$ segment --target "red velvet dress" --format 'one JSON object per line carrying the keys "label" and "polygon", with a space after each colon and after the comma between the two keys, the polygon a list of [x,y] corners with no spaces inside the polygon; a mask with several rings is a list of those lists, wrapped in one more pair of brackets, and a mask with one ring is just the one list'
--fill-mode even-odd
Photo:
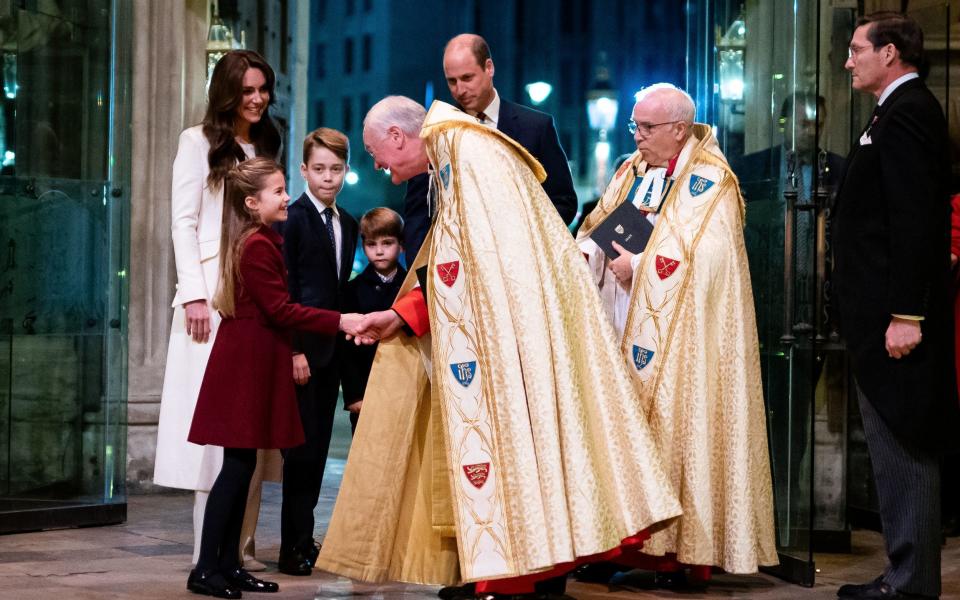
{"label": "red velvet dress", "polygon": [[248,238],[240,262],[241,282],[237,284],[235,315],[222,321],[204,375],[188,438],[189,442],[235,448],[289,448],[303,443],[304,437],[293,381],[290,329],[297,329],[334,336],[338,333],[340,312],[307,307],[290,302],[283,259],[280,249],[282,237],[268,227],[262,227]]}

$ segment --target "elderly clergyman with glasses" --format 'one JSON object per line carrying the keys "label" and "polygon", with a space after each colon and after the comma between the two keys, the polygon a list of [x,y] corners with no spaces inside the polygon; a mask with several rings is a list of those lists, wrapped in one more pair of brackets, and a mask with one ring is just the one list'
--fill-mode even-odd
{"label": "elderly clergyman with glasses", "polygon": [[[609,316],[621,335],[621,343],[640,405],[645,408],[667,471],[680,497],[684,515],[643,544],[643,554],[619,557],[617,563],[656,570],[663,585],[676,585],[690,567],[690,576],[704,581],[714,565],[730,573],[753,573],[762,565],[776,565],[772,493],[753,295],[743,236],[744,206],[737,181],[707,124],[694,123],[695,106],[688,93],[670,84],[656,84],[641,91],[628,126],[638,149],[618,170],[599,203],[579,231],[578,242],[589,263]],[[590,235],[623,202],[630,202],[655,226],[643,252],[634,255],[615,244],[619,257],[610,259]]]}

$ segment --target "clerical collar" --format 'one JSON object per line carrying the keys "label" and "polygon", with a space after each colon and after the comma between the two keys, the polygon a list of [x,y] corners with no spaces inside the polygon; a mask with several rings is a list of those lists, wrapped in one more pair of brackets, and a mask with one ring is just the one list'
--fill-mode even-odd
{"label": "clerical collar", "polygon": [[878,100],[878,105],[882,105],[883,103],[895,89],[904,83],[913,79],[919,78],[919,74],[916,72],[912,72],[904,75],[891,82],[884,90]]}
{"label": "clerical collar", "polygon": [[397,273],[396,267],[391,273],[387,275],[383,275],[377,271],[375,271],[382,283],[391,283],[394,279]]}
{"label": "clerical collar", "polygon": [[[501,103],[498,93],[494,87],[494,95],[493,99],[487,107],[481,111],[478,111],[484,113],[486,117],[484,124],[496,128],[499,122],[499,115]],[[473,111],[466,111],[472,116],[476,117],[479,112]]]}
{"label": "clerical collar", "polygon": [[[312,203],[316,208],[319,213],[323,214],[323,212],[328,206],[313,195],[308,187],[305,188],[305,193]],[[336,217],[339,218],[339,211],[335,199],[330,203],[329,207],[333,209],[333,212]]]}

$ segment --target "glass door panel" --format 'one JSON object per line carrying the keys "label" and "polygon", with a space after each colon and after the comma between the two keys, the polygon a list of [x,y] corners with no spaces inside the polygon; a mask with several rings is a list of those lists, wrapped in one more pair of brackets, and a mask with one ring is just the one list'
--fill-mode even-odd
{"label": "glass door panel", "polygon": [[130,3],[118,0],[65,0],[57,3],[23,2],[0,5],[0,21],[6,28],[2,53],[3,93],[0,99],[0,399],[0,533],[61,526],[119,522],[125,517],[124,466],[126,387],[126,259],[128,166],[128,140],[129,120],[126,67],[118,67],[116,42],[124,39],[118,16]]}

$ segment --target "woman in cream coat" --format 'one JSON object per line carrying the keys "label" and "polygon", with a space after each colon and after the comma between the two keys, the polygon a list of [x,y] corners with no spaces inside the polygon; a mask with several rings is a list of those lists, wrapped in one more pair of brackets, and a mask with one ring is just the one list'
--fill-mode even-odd
{"label": "woman in cream coat", "polygon": [[[172,233],[177,273],[177,285],[160,410],[154,484],[196,491],[193,518],[195,536],[193,562],[197,561],[203,519],[208,493],[220,470],[222,459],[222,448],[190,444],[187,438],[205,369],[221,317],[209,306],[219,283],[219,251],[223,205],[223,176],[236,162],[256,155],[274,157],[279,154],[280,136],[267,111],[274,98],[275,77],[272,69],[259,54],[244,49],[227,53],[217,64],[211,78],[208,107],[202,124],[183,130],[173,167],[172,190]],[[258,455],[258,467],[250,486],[241,542],[241,558],[248,570],[264,568],[253,559],[253,537],[259,512],[261,487],[265,467],[276,480],[279,476],[279,453],[272,451],[273,456]]]}

